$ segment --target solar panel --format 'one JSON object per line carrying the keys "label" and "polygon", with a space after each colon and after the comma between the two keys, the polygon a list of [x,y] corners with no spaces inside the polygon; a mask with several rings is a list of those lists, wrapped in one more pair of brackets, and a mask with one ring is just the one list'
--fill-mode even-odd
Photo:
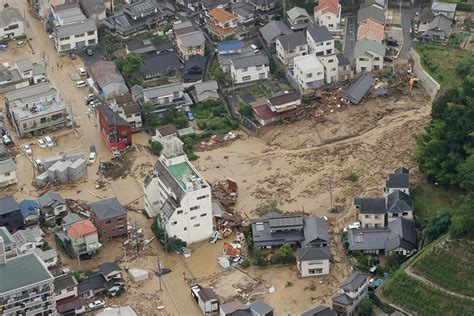
{"label": "solar panel", "polygon": [[280,218],[270,219],[269,222],[270,226],[273,227],[295,226],[299,226],[303,225],[303,218],[301,217],[288,217],[286,218]]}
{"label": "solar panel", "polygon": [[256,230],[259,231],[264,231],[264,224],[262,223],[256,223]]}

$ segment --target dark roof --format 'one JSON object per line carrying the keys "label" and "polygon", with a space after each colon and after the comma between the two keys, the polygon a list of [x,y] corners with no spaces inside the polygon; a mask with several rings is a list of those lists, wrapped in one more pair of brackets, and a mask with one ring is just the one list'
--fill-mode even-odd
{"label": "dark roof", "polygon": [[305,241],[307,243],[317,242],[318,241],[329,242],[329,237],[327,221],[322,217],[310,216],[305,219],[304,229],[303,229]]}
{"label": "dark roof", "polygon": [[106,11],[106,7],[103,0],[80,0],[81,4],[81,6],[88,17],[90,18],[91,15],[95,14],[99,14]]}
{"label": "dark roof", "polygon": [[345,66],[350,65],[350,60],[342,53],[338,53],[336,56],[338,60],[338,66]]}
{"label": "dark roof", "polygon": [[279,105],[286,104],[286,103],[294,101],[299,100],[301,99],[301,95],[297,92],[292,92],[290,93],[286,93],[275,96],[272,97],[268,99],[269,103],[274,106]]}
{"label": "dark roof", "polygon": [[117,263],[115,261],[113,262],[108,262],[102,263],[99,267],[99,269],[104,276],[106,276],[112,272],[117,271],[121,271],[121,270]]}
{"label": "dark roof", "polygon": [[332,299],[332,301],[343,305],[348,306],[352,305],[353,301],[353,299],[345,293],[337,293]]}
{"label": "dark roof", "polygon": [[[285,244],[294,245],[304,240],[303,229],[303,216],[299,215],[283,215],[275,213],[271,213],[266,215],[264,218],[252,221],[252,231],[254,244],[256,247],[277,246]],[[286,232],[272,233],[272,229],[287,230]]]}
{"label": "dark roof", "polygon": [[319,26],[321,27],[316,27],[308,28],[307,31],[315,42],[317,43],[318,42],[329,41],[333,39],[333,37],[325,26]]}
{"label": "dark roof", "polygon": [[330,307],[324,306],[319,306],[317,307],[312,309],[308,311],[301,314],[301,316],[336,316],[336,315],[332,310]]}
{"label": "dark roof", "polygon": [[178,133],[177,132],[176,126],[173,124],[167,124],[157,129],[157,130],[160,134],[162,137],[174,134]]}
{"label": "dark roof", "polygon": [[273,309],[273,308],[264,302],[259,300],[249,305],[249,307],[253,312],[258,314],[259,315],[266,315],[274,310]]}
{"label": "dark roof", "polygon": [[268,65],[269,61],[267,56],[262,54],[258,54],[254,55],[243,57],[232,59],[231,62],[233,65],[235,69],[247,68],[250,67],[262,65]]}
{"label": "dark roof", "polygon": [[40,206],[43,207],[51,205],[53,207],[54,207],[60,204],[66,204],[65,200],[63,198],[59,193],[55,192],[48,192],[43,195],[37,200]]}
{"label": "dark roof", "polygon": [[409,174],[409,172],[410,172],[408,168],[402,166],[397,168],[396,168],[394,172],[395,174],[399,174],[401,173],[405,174]]}
{"label": "dark roof", "polygon": [[[389,239],[388,244],[386,247],[388,251],[395,249],[399,247],[410,250],[417,249],[417,238],[416,227],[414,222],[403,218],[398,218],[393,220],[388,223],[388,227],[390,231]],[[392,244],[389,240],[394,240],[400,244]],[[400,238],[395,238],[398,236]]]}
{"label": "dark roof", "polygon": [[413,209],[412,202],[409,195],[399,190],[396,190],[387,196],[387,211],[390,212],[397,212],[412,211]]}
{"label": "dark roof", "polygon": [[306,37],[304,32],[297,32],[295,33],[282,35],[278,37],[278,40],[285,51],[291,50],[297,48],[295,47],[303,45],[307,44],[307,42]]}
{"label": "dark roof", "polygon": [[352,273],[349,277],[345,279],[341,285],[341,289],[348,292],[353,291],[357,291],[357,289],[365,283],[367,282],[368,275],[367,273],[357,272],[357,271]]}
{"label": "dark roof", "polygon": [[369,74],[365,74],[360,77],[357,80],[350,88],[344,91],[344,97],[348,99],[351,103],[357,104],[365,97],[370,90],[371,86],[375,83],[375,79]]}
{"label": "dark roof", "polygon": [[428,27],[428,31],[432,30],[441,31],[447,34],[450,32],[452,24],[452,20],[442,14],[438,14],[429,24]]}
{"label": "dark roof", "polygon": [[330,247],[307,247],[303,248],[298,248],[297,251],[297,255],[298,261],[302,261],[323,260],[331,260],[332,258]]}
{"label": "dark roof", "polygon": [[118,105],[128,104],[129,103],[133,103],[133,97],[131,93],[125,93],[123,94],[122,94],[114,96],[115,101],[117,104]]}
{"label": "dark roof", "polygon": [[409,183],[409,174],[405,173],[391,173],[393,174],[389,174],[388,180],[386,182],[385,187],[388,188],[409,188],[410,184]]}
{"label": "dark roof", "polygon": [[182,68],[182,63],[178,55],[174,52],[165,52],[165,53],[154,55],[144,58],[141,66],[140,71],[141,75],[145,78],[150,76],[155,77],[168,74],[178,71]]}
{"label": "dark roof", "polygon": [[73,274],[64,274],[59,276],[55,277],[54,281],[54,285],[55,291],[60,291],[67,288],[73,287],[77,285],[77,282]]}
{"label": "dark roof", "polygon": [[155,46],[151,41],[150,39],[139,39],[141,40],[136,40],[130,41],[126,43],[126,46],[129,51],[132,51],[140,49],[147,47],[153,47]]}
{"label": "dark roof", "polygon": [[199,293],[198,291],[199,296],[203,302],[206,302],[212,300],[218,300],[218,298],[214,291],[210,288],[200,288]]}
{"label": "dark roof", "polygon": [[358,12],[358,19],[357,21],[359,24],[364,22],[368,19],[371,19],[381,24],[385,24],[385,16],[384,9],[383,9],[379,6],[375,5],[371,5],[371,6],[363,8],[361,8]]}
{"label": "dark roof", "polygon": [[130,124],[123,118],[119,115],[113,111],[107,106],[102,104],[97,107],[97,110],[102,114],[105,119],[107,124],[110,126],[130,126]]}
{"label": "dark roof", "polygon": [[129,105],[123,106],[123,108],[122,109],[125,115],[140,113],[141,111],[141,109],[139,105],[137,104],[133,104],[135,105]]}
{"label": "dark roof", "polygon": [[11,196],[6,197],[0,198],[0,215],[6,214],[9,213],[20,210],[20,207],[16,200]]}
{"label": "dark roof", "polygon": [[120,203],[116,197],[102,200],[95,202],[90,203],[89,205],[91,209],[95,214],[99,220],[102,220],[116,217],[126,215],[126,211]]}
{"label": "dark roof", "polygon": [[278,36],[279,36],[283,34],[292,34],[293,32],[286,24],[280,21],[272,21],[267,24],[259,29],[259,31],[264,39],[268,44],[273,44]]}
{"label": "dark roof", "polygon": [[80,281],[78,285],[78,294],[82,294],[91,290],[96,290],[104,287],[105,280],[104,276],[100,273],[96,272],[91,274],[86,278]]}
{"label": "dark roof", "polygon": [[19,203],[20,210],[23,218],[25,218],[30,215],[34,215],[37,214],[37,211],[39,207],[38,201],[34,200],[25,199]]}
{"label": "dark roof", "polygon": [[204,75],[206,65],[206,61],[207,59],[205,56],[195,55],[185,62],[185,63],[182,75],[182,79],[186,82],[192,82],[202,80]]}
{"label": "dark roof", "polygon": [[58,311],[61,315],[65,314],[69,314],[70,313],[65,313],[71,311],[78,309],[86,304],[85,300],[81,297],[80,296],[76,296],[74,297],[69,297],[56,302],[56,307]]}
{"label": "dark roof", "polygon": [[385,199],[383,198],[360,198],[358,197],[354,199],[354,204],[358,207],[360,208],[360,213],[364,214],[385,214],[386,210]]}
{"label": "dark roof", "polygon": [[174,51],[174,47],[172,43],[171,42],[168,42],[164,43],[158,44],[155,46],[157,53],[158,53],[166,51]]}
{"label": "dark roof", "polygon": [[419,16],[419,22],[423,24],[431,22],[434,18],[434,15],[430,7],[424,7]]}
{"label": "dark roof", "polygon": [[387,241],[389,237],[390,232],[388,228],[384,227],[385,228],[373,229],[358,229],[356,230],[352,229],[348,230],[347,235],[349,244],[348,248],[350,251],[354,251],[361,250],[359,251],[370,250],[380,250],[385,251]]}

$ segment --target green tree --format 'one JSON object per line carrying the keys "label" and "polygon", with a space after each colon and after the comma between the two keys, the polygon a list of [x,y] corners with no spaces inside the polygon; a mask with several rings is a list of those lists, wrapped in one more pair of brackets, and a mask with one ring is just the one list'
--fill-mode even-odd
{"label": "green tree", "polygon": [[370,316],[374,315],[373,306],[373,304],[370,298],[366,298],[361,302],[357,308],[357,312],[356,313],[357,316]]}
{"label": "green tree", "polygon": [[281,246],[276,253],[272,256],[271,255],[270,262],[273,264],[289,264],[294,263],[296,262],[296,258],[293,253],[293,250],[291,246],[287,244],[286,244],[282,246]]}
{"label": "green tree", "polygon": [[436,239],[447,232],[448,232],[449,228],[451,224],[451,215],[452,217],[451,211],[447,210],[443,210],[431,216],[428,220],[424,233],[425,238],[428,243]]}
{"label": "green tree", "polygon": [[131,86],[141,83],[142,80],[139,71],[140,73],[141,64],[143,60],[143,57],[136,53],[132,52],[126,55],[123,59],[117,61],[117,66],[121,72],[130,87]]}
{"label": "green tree", "polygon": [[248,118],[252,118],[253,116],[252,111],[252,107],[248,104],[241,104],[239,107],[240,113],[244,116]]}
{"label": "green tree", "polygon": [[155,113],[153,113],[153,107],[150,102],[145,102],[142,107],[142,116],[144,123],[145,127],[149,129],[153,129],[157,127],[158,125],[158,119]]}
{"label": "green tree", "polygon": [[151,150],[152,154],[157,156],[161,155],[162,149],[163,151],[163,146],[160,142],[156,141],[150,141]]}
{"label": "green tree", "polygon": [[465,203],[458,209],[454,210],[451,220],[451,226],[449,230],[453,237],[460,237],[466,235],[470,237],[474,237],[474,194],[471,194]]}
{"label": "green tree", "polygon": [[240,264],[240,265],[242,268],[246,268],[250,267],[251,263],[249,259],[244,259]]}
{"label": "green tree", "polygon": [[256,213],[261,217],[267,215],[265,214],[271,213],[271,212],[280,214],[283,213],[282,210],[279,209],[276,201],[270,201],[272,202],[260,203],[258,204],[256,209]]}

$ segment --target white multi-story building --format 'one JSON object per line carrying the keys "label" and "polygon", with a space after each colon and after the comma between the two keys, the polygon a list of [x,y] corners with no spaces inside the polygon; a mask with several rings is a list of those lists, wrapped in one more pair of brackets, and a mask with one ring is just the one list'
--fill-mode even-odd
{"label": "white multi-story building", "polygon": [[324,67],[317,57],[313,54],[294,58],[294,65],[293,74],[294,78],[297,82],[301,89],[303,91],[307,89],[314,89],[319,87],[324,84]]}
{"label": "white multi-story building", "polygon": [[260,80],[267,80],[269,75],[269,61],[266,55],[259,54],[240,58],[232,59],[230,68],[231,72],[231,76],[235,84],[247,83],[248,82]]}
{"label": "white multi-story building", "polygon": [[293,66],[293,62],[295,57],[306,55],[308,54],[308,47],[306,37],[303,32],[297,32],[293,34],[283,35],[279,36],[276,41],[276,46],[277,58],[285,65],[291,67]]}
{"label": "white multi-story building", "polygon": [[24,25],[24,20],[20,13],[18,9],[11,7],[2,8],[0,12],[0,38],[12,38],[20,36],[25,34]]}
{"label": "white multi-story building", "polygon": [[323,66],[324,66],[325,79],[326,83],[333,83],[338,81],[338,60],[336,54],[332,54],[332,55],[319,56],[318,58]]}
{"label": "white multi-story building", "polygon": [[56,29],[55,34],[55,46],[58,52],[62,52],[77,49],[81,49],[87,46],[96,45],[98,42],[98,37],[96,25],[94,20],[86,20],[81,22],[62,26]]}
{"label": "white multi-story building", "polygon": [[373,40],[368,39],[364,39],[360,41],[357,41],[354,50],[354,55],[357,73],[365,72],[369,72],[375,70],[381,70],[383,67],[383,59],[385,55],[385,49],[384,45],[380,43]]}
{"label": "white multi-story building", "polygon": [[318,56],[330,55],[335,53],[334,39],[326,27],[322,26],[323,27],[318,27],[308,28],[306,32],[307,43],[308,43],[310,52]]}
{"label": "white multi-story building", "polygon": [[182,148],[182,142],[177,138],[163,140],[163,151],[152,172],[146,176],[144,183],[145,210],[150,217],[157,217],[157,225],[166,231],[167,236],[179,238],[189,244],[208,239],[212,233],[212,216],[211,189],[209,185],[188,160]]}
{"label": "white multi-story building", "polygon": [[338,0],[320,0],[317,5],[314,9],[314,19],[317,25],[321,26],[325,26],[331,32],[336,32],[341,31],[340,23],[341,17],[341,6]]}

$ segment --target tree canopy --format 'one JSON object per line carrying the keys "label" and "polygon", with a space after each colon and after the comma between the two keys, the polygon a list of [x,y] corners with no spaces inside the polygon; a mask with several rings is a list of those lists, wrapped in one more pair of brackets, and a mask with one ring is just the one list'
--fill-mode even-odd
{"label": "tree canopy", "polygon": [[116,63],[118,68],[127,82],[129,86],[134,86],[132,85],[141,83],[142,79],[140,73],[141,64],[143,60],[143,57],[136,53],[132,52],[127,54],[124,58],[117,61]]}

